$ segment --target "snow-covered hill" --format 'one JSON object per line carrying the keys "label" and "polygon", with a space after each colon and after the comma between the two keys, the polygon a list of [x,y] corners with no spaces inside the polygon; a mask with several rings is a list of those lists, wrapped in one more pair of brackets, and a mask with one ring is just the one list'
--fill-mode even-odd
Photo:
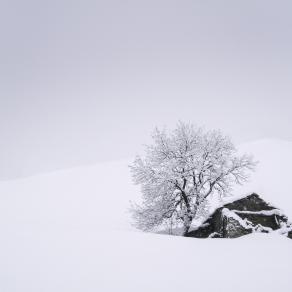
{"label": "snow-covered hill", "polygon": [[11,229],[12,227],[22,231],[29,230],[50,230],[70,230],[74,231],[87,229],[90,230],[98,230],[102,229],[111,230],[127,229],[131,228],[128,213],[129,201],[139,194],[139,189],[132,185],[128,165],[129,161],[119,161],[117,162],[103,163],[95,166],[91,166],[62,170],[33,177],[11,181],[0,182],[0,223],[1,229]]}
{"label": "snow-covered hill", "polygon": [[[128,167],[128,160],[55,172],[13,181],[0,182],[0,292],[77,291],[187,291],[191,290],[206,291],[272,291],[290,291],[291,249],[292,241],[284,237],[271,235],[255,234],[234,240],[207,239],[203,240],[141,233],[132,231],[127,210],[130,201],[138,197],[139,189],[132,185]],[[264,140],[240,146],[241,151],[252,152],[260,163],[250,183],[235,190],[236,195],[255,191],[271,202],[284,210],[292,220],[292,199],[289,186],[290,176],[289,169],[292,162],[292,143],[288,142]]]}

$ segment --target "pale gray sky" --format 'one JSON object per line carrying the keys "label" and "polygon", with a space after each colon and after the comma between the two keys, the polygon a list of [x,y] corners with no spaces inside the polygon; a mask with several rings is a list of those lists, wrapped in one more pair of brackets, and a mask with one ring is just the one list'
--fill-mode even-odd
{"label": "pale gray sky", "polygon": [[150,133],[155,125],[167,125],[171,127],[179,120],[188,121],[211,128],[220,128],[232,137],[236,143],[263,138],[276,138],[292,140],[291,124],[292,90],[292,6],[291,1],[250,0],[240,1],[151,0],[137,1],[108,0],[104,1],[74,0],[14,0],[1,2],[0,8],[0,179],[29,175],[49,170],[129,157],[141,151],[141,144],[148,142]]}

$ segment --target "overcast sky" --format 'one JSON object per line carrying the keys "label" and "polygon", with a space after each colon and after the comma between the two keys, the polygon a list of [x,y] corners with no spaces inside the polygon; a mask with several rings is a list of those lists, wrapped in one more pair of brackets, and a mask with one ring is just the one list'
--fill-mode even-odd
{"label": "overcast sky", "polygon": [[291,123],[292,93],[292,1],[247,0],[243,1],[150,0],[138,1],[105,0],[101,1],[77,0],[11,0],[0,3],[0,179],[29,175],[45,171],[134,156],[141,151],[141,144],[149,142],[149,135],[155,125],[173,127],[178,120],[188,121],[210,128],[220,128],[238,143],[264,138],[275,138],[292,140]]}

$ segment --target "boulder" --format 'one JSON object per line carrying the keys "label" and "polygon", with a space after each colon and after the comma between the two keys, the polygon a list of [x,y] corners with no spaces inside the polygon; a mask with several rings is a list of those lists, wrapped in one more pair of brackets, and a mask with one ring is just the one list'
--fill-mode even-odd
{"label": "boulder", "polygon": [[235,238],[255,232],[260,232],[267,233],[276,231],[289,237],[292,238],[292,225],[288,222],[288,218],[282,212],[282,211],[266,202],[258,195],[254,193],[246,197],[227,204],[219,208],[212,214],[209,217],[203,224],[196,229],[191,231],[186,235],[187,237],[208,238]]}

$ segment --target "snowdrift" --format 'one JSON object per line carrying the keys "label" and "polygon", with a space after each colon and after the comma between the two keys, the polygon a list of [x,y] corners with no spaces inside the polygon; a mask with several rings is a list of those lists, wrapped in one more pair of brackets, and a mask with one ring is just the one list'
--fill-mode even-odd
{"label": "snowdrift", "polygon": [[[217,291],[290,291],[291,240],[284,237],[273,235],[254,234],[234,240],[206,239],[201,240],[192,238],[170,237],[166,235],[145,234],[133,231],[127,211],[129,201],[138,198],[139,189],[132,185],[127,160],[61,171],[13,181],[0,182],[0,291],[11,292],[68,291],[72,292],[101,291],[174,291],[180,290]],[[236,194],[258,192],[268,201],[283,209],[292,219],[292,206],[289,186],[289,167],[292,162],[292,143],[277,141],[260,141],[243,145],[239,150],[254,153],[256,159],[260,161],[257,173],[253,175],[250,183],[235,190]]]}

